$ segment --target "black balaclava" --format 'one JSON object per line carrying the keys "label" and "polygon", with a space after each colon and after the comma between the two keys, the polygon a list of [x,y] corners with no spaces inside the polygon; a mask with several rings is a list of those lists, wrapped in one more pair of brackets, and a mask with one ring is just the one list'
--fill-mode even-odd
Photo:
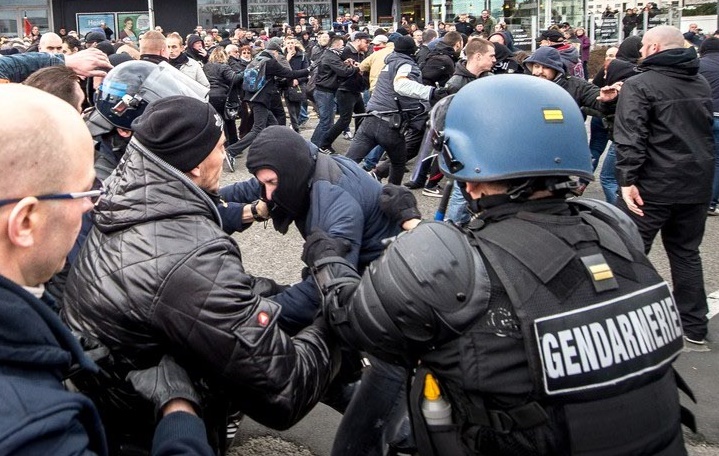
{"label": "black balaclava", "polygon": [[[260,132],[249,148],[246,165],[250,173],[256,175],[257,171],[264,168],[273,170],[278,175],[278,185],[272,196],[271,212],[274,228],[282,234],[286,234],[290,224],[305,217],[308,211],[311,180],[315,167],[315,158],[310,145],[304,138],[289,127],[281,126],[270,126]],[[262,199],[266,199],[265,189],[262,185]]]}

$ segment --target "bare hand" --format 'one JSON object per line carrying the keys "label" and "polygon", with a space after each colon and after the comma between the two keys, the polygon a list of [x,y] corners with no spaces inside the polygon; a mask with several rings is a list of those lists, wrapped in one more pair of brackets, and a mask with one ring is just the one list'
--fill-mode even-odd
{"label": "bare hand", "polygon": [[257,212],[260,217],[264,219],[269,219],[269,208],[266,202],[260,199],[256,207]]}
{"label": "bare hand", "polygon": [[95,48],[91,48],[77,52],[74,54],[65,56],[65,66],[72,69],[77,75],[84,78],[89,77],[102,77],[106,76],[108,70],[113,67],[105,53]]}
{"label": "bare hand", "polygon": [[596,99],[603,102],[608,102],[613,101],[617,97],[622,86],[623,82],[618,82],[610,86],[605,86],[600,89],[600,94]]}
{"label": "bare hand", "polygon": [[643,200],[641,197],[638,188],[634,185],[626,187],[621,187],[621,195],[623,199],[629,210],[639,216],[644,216],[643,211],[638,207],[643,205]]}

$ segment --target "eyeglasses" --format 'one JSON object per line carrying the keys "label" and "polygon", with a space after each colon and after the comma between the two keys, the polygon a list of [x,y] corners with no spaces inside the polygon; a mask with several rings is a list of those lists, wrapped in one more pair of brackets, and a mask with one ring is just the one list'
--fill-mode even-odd
{"label": "eyeglasses", "polygon": [[[72,200],[85,198],[89,198],[91,202],[95,205],[98,203],[102,196],[106,194],[106,191],[103,182],[96,177],[91,190],[82,192],[64,193],[51,194],[35,196],[33,197],[39,200]],[[5,199],[0,200],[0,206],[17,203],[26,197]]]}

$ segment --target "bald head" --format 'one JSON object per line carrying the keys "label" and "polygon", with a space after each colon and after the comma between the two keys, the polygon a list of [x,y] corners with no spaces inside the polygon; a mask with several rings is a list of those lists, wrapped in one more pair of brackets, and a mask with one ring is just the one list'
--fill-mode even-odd
{"label": "bald head", "polygon": [[9,178],[0,180],[0,199],[6,200],[0,207],[0,274],[19,285],[35,287],[45,282],[62,269],[67,255],[73,246],[81,227],[83,213],[91,209],[93,205],[89,198],[38,199],[39,196],[56,196],[87,191],[92,188],[95,174],[93,167],[93,141],[81,117],[69,104],[52,95],[31,87],[17,84],[0,85],[0,105],[14,112],[0,124],[0,166]]}
{"label": "bald head", "polygon": [[93,143],[89,132],[80,114],[64,101],[55,96],[32,87],[16,84],[2,84],[0,88],[0,104],[13,112],[13,116],[8,116],[0,125],[0,169],[3,169],[6,176],[14,176],[14,179],[0,179],[0,198],[20,197],[59,191],[63,178],[68,174],[69,168],[84,163],[92,167],[93,157]]}
{"label": "bald head", "polygon": [[44,52],[53,54],[57,54],[62,53],[62,40],[60,36],[51,32],[49,32],[42,35],[39,42],[38,49],[40,52]]}
{"label": "bald head", "polygon": [[649,56],[665,50],[684,47],[684,38],[682,33],[677,27],[662,25],[651,29],[646,32],[642,39],[642,47],[641,52],[643,59]]}

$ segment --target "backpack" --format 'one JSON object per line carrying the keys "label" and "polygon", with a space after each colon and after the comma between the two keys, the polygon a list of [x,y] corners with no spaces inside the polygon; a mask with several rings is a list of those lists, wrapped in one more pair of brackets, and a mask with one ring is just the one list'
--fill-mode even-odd
{"label": "backpack", "polygon": [[319,69],[325,50],[317,57],[315,63],[314,61],[310,67],[310,72],[308,76],[308,80],[305,86],[305,90],[306,98],[311,101],[315,103],[314,96]]}
{"label": "backpack", "polygon": [[262,90],[267,83],[266,70],[266,64],[270,57],[261,55],[258,55],[249,63],[244,71],[242,87],[245,92],[256,93]]}

